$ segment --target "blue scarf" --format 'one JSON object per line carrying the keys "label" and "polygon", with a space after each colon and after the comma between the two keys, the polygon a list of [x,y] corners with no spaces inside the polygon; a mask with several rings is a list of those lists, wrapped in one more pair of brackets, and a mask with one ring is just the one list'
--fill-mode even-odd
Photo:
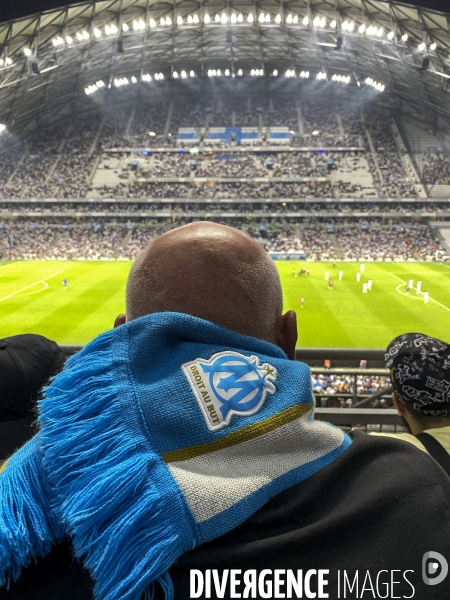
{"label": "blue scarf", "polygon": [[100,600],[138,600],[151,595],[156,581],[163,587],[167,600],[173,599],[173,586],[167,571],[180,555],[237,527],[277,494],[317,473],[338,457],[352,441],[338,428],[315,420],[309,368],[304,364],[288,360],[280,348],[270,343],[236,333],[200,319],[177,313],[158,313],[138,319],[99,336],[67,362],[65,369],[47,387],[39,408],[40,432],[10,459],[0,479],[0,586],[19,576],[21,569],[68,535],[72,540],[76,552],[95,580],[95,597]]}

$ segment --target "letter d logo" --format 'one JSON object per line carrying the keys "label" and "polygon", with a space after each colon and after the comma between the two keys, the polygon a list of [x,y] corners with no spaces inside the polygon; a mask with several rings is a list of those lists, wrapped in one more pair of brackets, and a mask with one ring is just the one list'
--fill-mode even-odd
{"label": "letter d logo", "polygon": [[448,561],[439,553],[430,551],[424,554],[422,562],[422,573],[423,581],[428,585],[436,585],[441,583],[447,577],[448,571]]}

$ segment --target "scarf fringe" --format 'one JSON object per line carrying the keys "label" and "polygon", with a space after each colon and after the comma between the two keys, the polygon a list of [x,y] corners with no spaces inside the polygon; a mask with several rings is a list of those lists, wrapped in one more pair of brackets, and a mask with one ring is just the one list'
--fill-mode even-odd
{"label": "scarf fringe", "polygon": [[[76,553],[83,561],[95,580],[95,597],[99,600],[139,600],[143,593],[153,595],[153,583],[158,580],[168,600],[173,599],[173,586],[167,571],[179,556],[188,549],[182,540],[190,521],[186,516],[187,509],[179,491],[180,510],[174,515],[174,488],[160,489],[155,484],[156,471],[163,465],[162,460],[152,448],[137,423],[132,424],[133,436],[130,435],[130,425],[124,399],[118,398],[111,374],[112,352],[111,331],[99,337],[84,351],[70,359],[66,368],[46,391],[46,397],[41,403],[41,421],[45,452],[44,464],[55,490],[55,509],[68,534],[72,537]],[[192,541],[192,530],[188,536]],[[167,515],[173,515],[169,522]]]}
{"label": "scarf fringe", "polygon": [[40,433],[17,451],[9,460],[6,468],[0,477],[0,586],[8,586],[20,576],[21,570],[39,557],[48,553],[56,540],[63,537],[63,533],[56,520],[50,506],[51,492],[42,464],[42,456],[40,446]]}

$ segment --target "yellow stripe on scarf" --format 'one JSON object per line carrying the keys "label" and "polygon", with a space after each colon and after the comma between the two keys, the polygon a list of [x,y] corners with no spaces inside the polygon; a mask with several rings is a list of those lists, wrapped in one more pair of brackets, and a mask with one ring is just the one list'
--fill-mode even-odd
{"label": "yellow stripe on scarf", "polygon": [[299,404],[286,409],[268,418],[233,432],[226,436],[214,441],[204,443],[174,451],[163,453],[162,457],[165,463],[170,463],[188,460],[196,457],[229,447],[254,439],[303,416],[314,408],[314,404]]}

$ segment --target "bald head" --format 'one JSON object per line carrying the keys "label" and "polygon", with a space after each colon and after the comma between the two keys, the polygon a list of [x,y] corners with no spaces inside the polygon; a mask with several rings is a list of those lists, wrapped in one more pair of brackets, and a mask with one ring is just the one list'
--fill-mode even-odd
{"label": "bald head", "polygon": [[126,300],[128,321],[156,312],[179,312],[205,319],[237,332],[276,343],[277,334],[282,308],[282,294],[278,273],[271,259],[257,243],[240,231],[230,227],[207,222],[198,222],[175,229],[160,236],[150,243],[134,263],[128,279]]}

